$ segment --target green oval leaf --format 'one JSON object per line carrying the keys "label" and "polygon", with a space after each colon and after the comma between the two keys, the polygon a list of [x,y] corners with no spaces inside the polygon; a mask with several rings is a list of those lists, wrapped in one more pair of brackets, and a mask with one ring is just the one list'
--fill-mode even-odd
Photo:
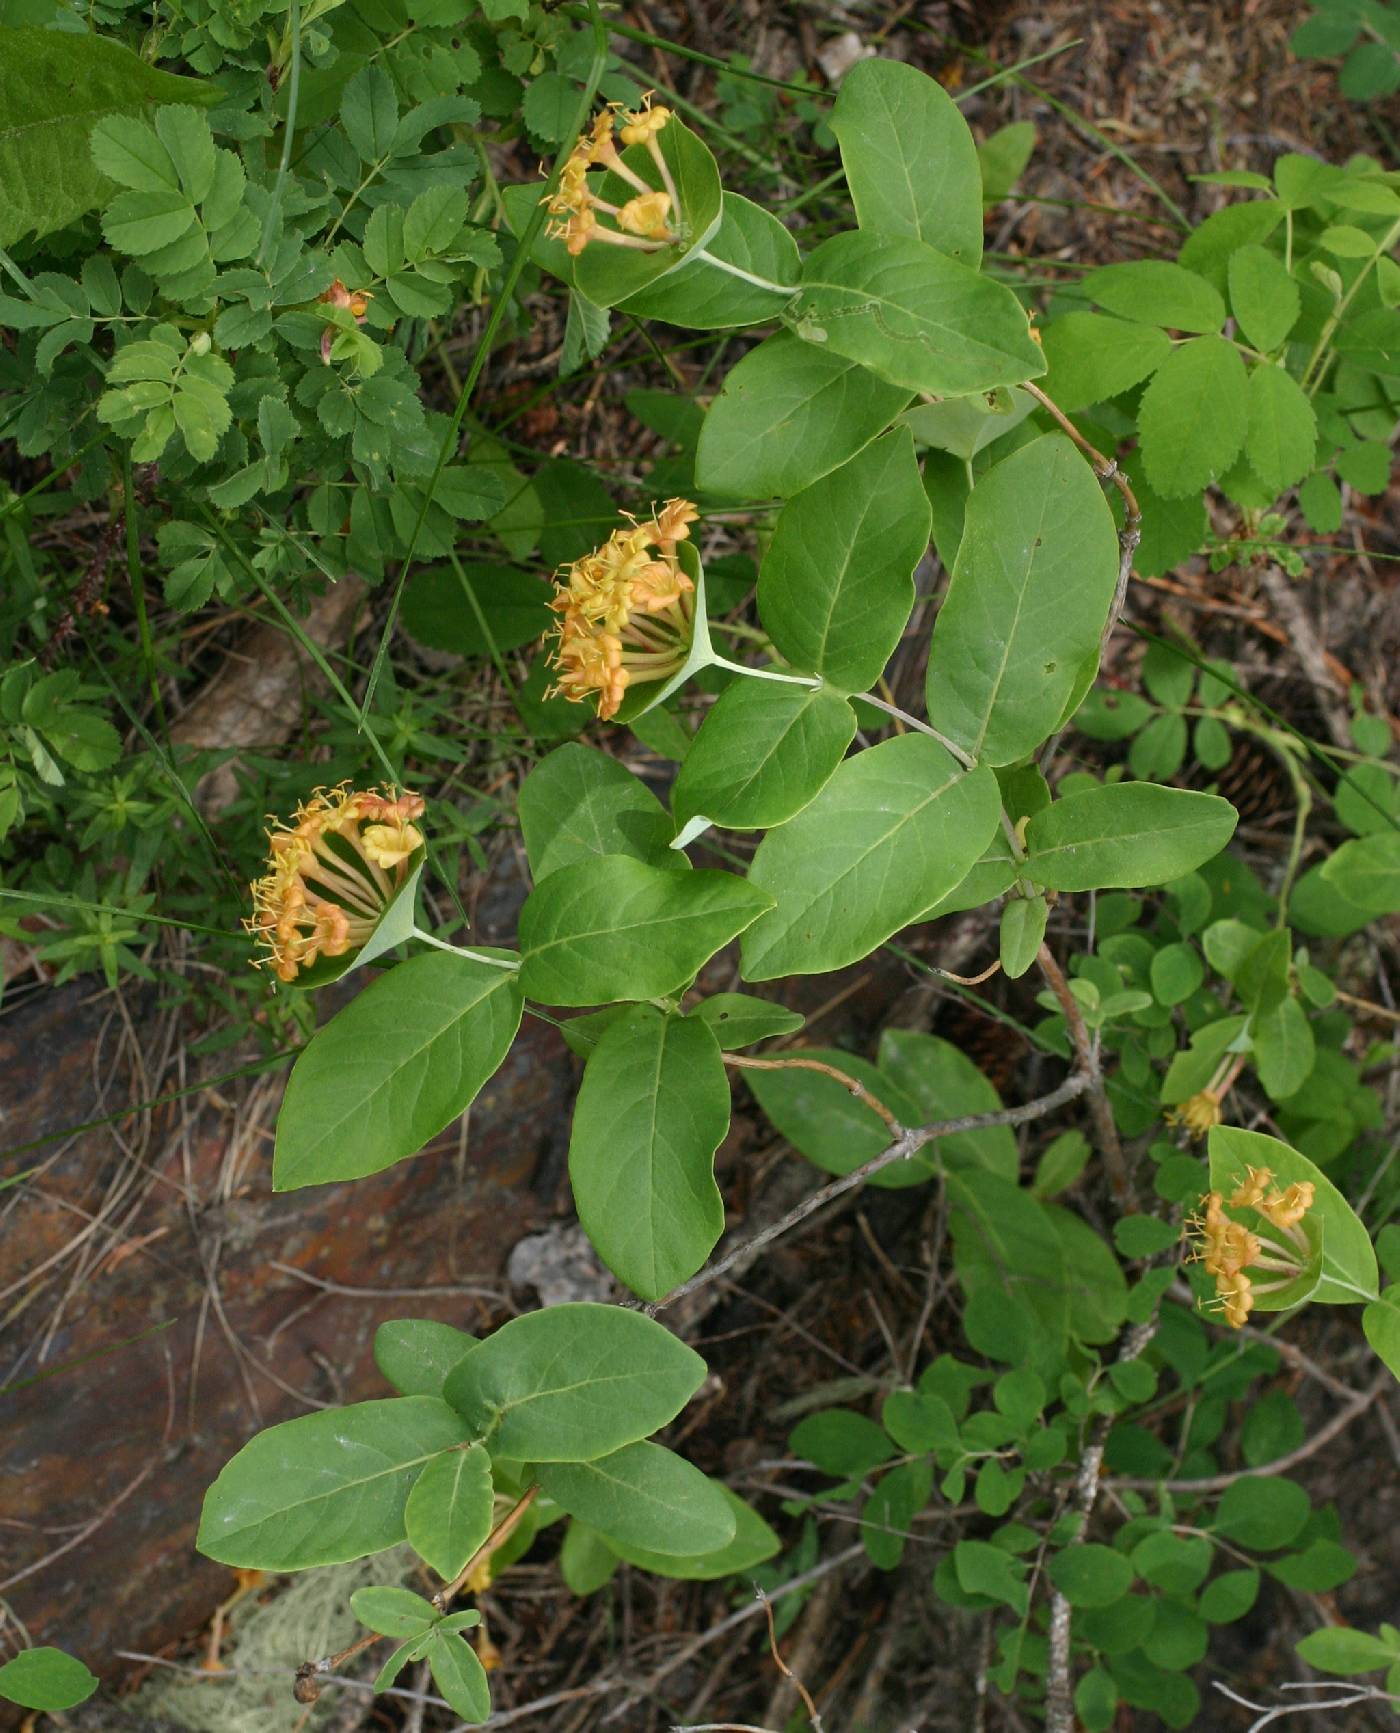
{"label": "green oval leaf", "polygon": [[659,800],[643,782],[607,753],[574,742],[556,748],[532,769],[519,788],[518,815],[530,870],[536,884],[558,869],[601,855],[625,855],[657,867],[687,870],[689,859],[670,848],[671,823]]}
{"label": "green oval leaf", "polygon": [[1145,260],[1107,266],[1090,272],[1083,280],[1083,290],[1095,303],[1124,318],[1137,322],[1197,333],[1217,333],[1225,321],[1226,308],[1220,295],[1205,278],[1178,264],[1159,260]]}
{"label": "green oval leaf", "polygon": [[513,1319],[471,1351],[447,1379],[447,1398],[497,1456],[526,1462],[592,1461],[645,1437],[673,1419],[707,1375],[704,1361],[659,1324],[637,1312],[593,1303],[570,1303]]}
{"label": "green oval leaf", "polygon": [[744,979],[757,982],[788,974],[822,973],[858,960],[953,889],[978,859],[1000,820],[1000,794],[990,770],[962,770],[942,746],[923,734],[909,734],[882,742],[843,763],[815,800],[791,821],[763,838],[750,869],[749,883],[771,894],[774,904],[745,933],[742,950]]}
{"label": "green oval leaf", "polygon": [[861,229],[911,236],[968,265],[976,267],[982,255],[982,179],[975,142],[957,105],[936,81],[907,63],[872,57],[855,63],[842,81],[830,120]]}
{"label": "green oval leaf", "polygon": [[713,1173],[714,1154],[730,1125],[730,1091],[719,1046],[709,1026],[697,1019],[666,1016],[650,1005],[636,1005],[608,1027],[588,1058],[575,1109],[569,1151],[569,1172],[579,1219],[602,1259],[632,1290],[648,1300],[659,1299],[702,1266],[724,1229],[724,1207]]}
{"label": "green oval leaf", "polygon": [[446,1324],[431,1320],[401,1319],[387,1321],[379,1326],[374,1338],[373,1349],[376,1366],[389,1383],[402,1395],[440,1395],[447,1373],[476,1344],[477,1338]]}
{"label": "green oval leaf", "polygon": [[908,429],[898,429],[871,443],[818,484],[793,497],[780,514],[760,571],[757,600],[763,623],[780,653],[797,669],[818,673],[842,692],[862,692],[879,678],[900,640],[914,603],[913,572],[928,546],[931,516]]}
{"label": "green oval leaf", "polygon": [[494,1500],[490,1458],[482,1446],[476,1443],[468,1449],[451,1451],[430,1461],[414,1483],[404,1508],[407,1539],[421,1558],[446,1581],[453,1579],[490,1535]]}
{"label": "green oval leaf", "polygon": [[773,905],[768,892],[734,875],[711,870],[680,873],[650,866],[618,854],[580,860],[551,874],[530,894],[520,915],[519,936],[523,957],[520,979],[525,994],[548,1005],[583,1006],[667,996],[682,990],[708,959]]}
{"label": "green oval leaf", "polygon": [[805,1020],[803,1016],[771,1001],[740,993],[715,994],[703,1001],[687,1014],[709,1025],[723,1051],[738,1050],[766,1039],[795,1032],[803,1027]]}
{"label": "green oval leaf", "polygon": [[854,713],[844,699],[824,688],[740,678],[722,693],[702,723],[671,791],[675,824],[682,830],[698,816],[726,829],[765,829],[784,823],[803,809],[818,793],[841,762],[857,728]]}
{"label": "green oval leaf", "polygon": [[434,1683],[451,1708],[468,1724],[478,1724],[487,1720],[491,1711],[489,1683],[482,1663],[469,1643],[456,1633],[436,1632],[430,1642],[426,1654]]}
{"label": "green oval leaf", "polygon": [[608,1541],[618,1541],[670,1557],[690,1557],[716,1552],[730,1543],[736,1535],[736,1516],[723,1488],[683,1458],[653,1442],[638,1442],[593,1462],[542,1465],[538,1474],[544,1491],[566,1512],[590,1525]]}
{"label": "green oval leaf", "polygon": [[1115,1603],[1130,1587],[1134,1579],[1133,1565],[1125,1555],[1108,1546],[1088,1542],[1067,1547],[1053,1556],[1048,1567],[1051,1580],[1072,1607],[1104,1607]]}
{"label": "green oval leaf", "polygon": [[730,371],[706,415],[696,454],[696,484],[705,493],[729,499],[752,500],[792,496],[832,471],[873,439],[909,404],[910,392],[875,376],[847,356],[806,343],[788,332],[778,332],[757,346]]}
{"label": "green oval leaf", "polygon": [[720,1487],[736,1520],[734,1538],[717,1550],[685,1557],[669,1555],[612,1538],[607,1543],[614,1553],[628,1563],[661,1576],[678,1580],[711,1581],[749,1571],[778,1553],[781,1543],[771,1527],[746,1503],[727,1488]]}
{"label": "green oval leaf", "polygon": [[275,1191],[368,1176],[412,1155],[465,1110],[508,1053],[523,1012],[523,998],[515,970],[442,953],[412,957],[377,979],[312,1038],[293,1067],[278,1122],[273,1167]]}
{"label": "green oval leaf", "polygon": [[73,1707],[89,1698],[98,1689],[99,1681],[84,1664],[58,1648],[46,1646],[26,1649],[0,1666],[0,1698],[32,1710],[60,1711]]}
{"label": "green oval leaf", "polygon": [[471,1436],[461,1416],[438,1397],[416,1396],[366,1402],[307,1414],[260,1432],[231,1459],[205,1495],[196,1546],[203,1555],[228,1565],[284,1572],[357,1559],[401,1543],[405,1539],[404,1508],[411,1486],[428,1461]]}
{"label": "green oval leaf", "polygon": [[799,334],[867,367],[892,384],[935,394],[959,395],[1017,383],[1045,372],[1040,346],[1030,337],[1026,314],[1011,290],[913,238],[848,230],[820,244],[805,260],[800,294],[795,306]]}
{"label": "green oval leaf", "polygon": [[926,677],[929,719],[973,759],[995,766],[1012,763],[1034,749],[1056,726],[1073,695],[1092,675],[1117,582],[1119,550],[1111,512],[1090,466],[1063,435],[1051,433],[1010,454],[983,476],[972,491],[950,586],[935,624]]}
{"label": "green oval leaf", "polygon": [[1029,856],[1023,870],[1037,885],[1074,892],[1099,888],[1134,888],[1165,883],[1195,869],[1218,853],[1231,838],[1238,818],[1234,808],[1220,797],[1145,783],[1120,783],[1098,787],[1061,798],[1030,819],[1025,832]]}

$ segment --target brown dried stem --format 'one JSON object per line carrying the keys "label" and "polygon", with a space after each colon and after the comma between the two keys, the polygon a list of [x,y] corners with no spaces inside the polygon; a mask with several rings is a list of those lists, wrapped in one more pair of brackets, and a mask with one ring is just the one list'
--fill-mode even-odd
{"label": "brown dried stem", "polygon": [[806,1069],[828,1076],[839,1083],[858,1101],[872,1110],[884,1121],[892,1136],[899,1138],[905,1134],[905,1130],[890,1109],[856,1079],[827,1063],[809,1058],[795,1057],[779,1059],[762,1059],[726,1053],[722,1056],[725,1063],[736,1068],[757,1070]]}
{"label": "brown dried stem", "polygon": [[1090,1109],[1097,1143],[1115,1196],[1121,1200],[1127,1199],[1128,1187],[1126,1164],[1118,1132],[1104,1086],[1098,1050],[1089,1035],[1081,1009],[1048,945],[1042,945],[1037,958],[1042,973],[1064,1012],[1080,1073],[1087,1079]]}

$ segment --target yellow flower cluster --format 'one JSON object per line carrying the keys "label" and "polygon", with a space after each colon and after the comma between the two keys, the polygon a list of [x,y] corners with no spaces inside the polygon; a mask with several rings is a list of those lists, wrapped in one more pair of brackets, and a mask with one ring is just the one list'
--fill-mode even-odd
{"label": "yellow flower cluster", "polygon": [[[590,129],[579,136],[562,169],[558,188],[545,202],[552,221],[546,226],[546,236],[562,240],[571,256],[580,254],[593,239],[644,251],[654,251],[679,239],[670,225],[673,214],[679,214],[679,200],[673,177],[656,140],[671,117],[671,110],[653,105],[647,92],[641,109],[632,112],[612,103],[597,115]],[[588,185],[588,172],[595,167],[610,170],[635,189],[635,196],[619,206],[602,199]],[[652,188],[621,158],[614,140],[615,127],[625,146],[644,144],[656,164],[663,187]],[[617,224],[617,230],[598,223],[598,212],[609,214]]]}
{"label": "yellow flower cluster", "polygon": [[364,944],[407,875],[409,859],[424,841],[414,821],[425,811],[422,796],[372,789],[360,793],[344,785],[319,791],[296,811],[294,822],[268,830],[270,853],[267,872],[251,886],[255,914],[244,926],[268,951],[255,965],[272,967],[280,980],[288,983],[320,957],[337,957]]}
{"label": "yellow flower cluster", "polygon": [[[1259,1232],[1225,1214],[1223,1193],[1212,1191],[1203,1199],[1204,1213],[1187,1222],[1194,1241],[1192,1259],[1200,1261],[1216,1283],[1216,1299],[1227,1324],[1236,1329],[1244,1325],[1259,1295],[1278,1290],[1298,1277],[1311,1255],[1308,1241],[1299,1224],[1314,1202],[1315,1186],[1310,1182],[1292,1183],[1282,1191],[1274,1190],[1271,1169],[1250,1167],[1229,1198],[1230,1209],[1252,1209],[1262,1221]],[[1263,1284],[1244,1273],[1248,1269],[1277,1273],[1279,1279]]]}
{"label": "yellow flower cluster", "polygon": [[694,632],[693,582],[681,568],[675,550],[699,514],[692,503],[672,498],[648,522],[617,531],[603,545],[573,563],[556,577],[556,594],[550,605],[560,616],[551,658],[557,677],[551,691],[579,703],[596,693],[600,720],[615,716],[629,683],[664,680],[683,666]]}

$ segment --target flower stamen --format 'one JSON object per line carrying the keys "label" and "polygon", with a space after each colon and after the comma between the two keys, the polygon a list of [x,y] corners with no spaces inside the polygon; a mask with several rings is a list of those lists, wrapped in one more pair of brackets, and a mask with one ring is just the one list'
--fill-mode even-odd
{"label": "flower stamen", "polygon": [[630,683],[663,680],[682,669],[694,634],[694,583],[680,565],[675,549],[699,514],[690,502],[673,498],[649,522],[614,532],[607,542],[560,572],[551,606],[560,617],[551,659],[557,677],[551,691],[579,703],[596,693],[600,720],[615,716]]}
{"label": "flower stamen", "polygon": [[271,966],[281,981],[290,982],[320,957],[340,956],[367,943],[388,905],[408,876],[408,861],[424,840],[414,821],[425,811],[422,796],[372,790],[355,793],[345,784],[316,791],[310,801],[298,807],[292,824],[269,829],[269,870],[252,885],[254,915],[243,924],[268,953],[255,959],[255,967]]}
{"label": "flower stamen", "polygon": [[[680,202],[672,175],[655,137],[670,118],[670,110],[652,106],[649,92],[637,113],[623,112],[618,104],[610,104],[597,115],[589,129],[579,136],[564,164],[556,190],[545,202],[551,220],[544,231],[549,238],[562,240],[571,256],[577,256],[594,240],[649,253],[675,243],[680,237],[669,224],[673,214],[679,217]],[[663,189],[653,188],[621,158],[612,135],[620,116],[623,145],[645,144],[657,166]],[[609,170],[633,188],[636,195],[620,207],[601,198],[588,184],[588,171],[596,166]],[[617,228],[606,227],[597,220],[600,212],[615,218]]]}
{"label": "flower stamen", "polygon": [[[1233,1328],[1242,1327],[1259,1296],[1281,1290],[1300,1277],[1312,1252],[1299,1223],[1314,1202],[1315,1186],[1309,1181],[1291,1185],[1282,1193],[1271,1190],[1274,1177],[1268,1168],[1248,1168],[1228,1200],[1232,1209],[1251,1209],[1262,1220],[1257,1231],[1225,1213],[1223,1193],[1214,1190],[1203,1197],[1203,1213],[1187,1218],[1187,1231],[1192,1247],[1187,1260],[1201,1262],[1206,1272],[1215,1278],[1216,1294],[1210,1305],[1222,1311],[1226,1323]],[[1279,1280],[1257,1284],[1245,1273],[1247,1269],[1278,1273]],[[1267,1231],[1264,1224],[1276,1230],[1280,1238]]]}

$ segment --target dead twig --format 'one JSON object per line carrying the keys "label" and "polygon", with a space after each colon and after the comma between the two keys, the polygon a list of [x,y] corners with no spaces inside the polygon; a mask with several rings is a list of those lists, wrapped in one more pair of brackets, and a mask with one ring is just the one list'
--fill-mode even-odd
{"label": "dead twig", "polygon": [[766,1070],[803,1069],[826,1075],[839,1083],[858,1101],[872,1110],[882,1119],[893,1136],[900,1137],[905,1130],[890,1109],[860,1082],[826,1062],[796,1056],[782,1059],[762,1059],[725,1052],[723,1059],[726,1064],[738,1069]]}
{"label": "dead twig", "polygon": [[1269,1477],[1285,1473],[1326,1446],[1371,1406],[1394,1381],[1388,1373],[1382,1373],[1365,1391],[1359,1392],[1315,1434],[1294,1450],[1273,1461],[1243,1470],[1195,1479],[1157,1479],[1133,1477],[1115,1477],[1105,1483],[1117,1490],[1160,1490],[1173,1493],[1194,1494],[1224,1491],[1242,1478]]}

